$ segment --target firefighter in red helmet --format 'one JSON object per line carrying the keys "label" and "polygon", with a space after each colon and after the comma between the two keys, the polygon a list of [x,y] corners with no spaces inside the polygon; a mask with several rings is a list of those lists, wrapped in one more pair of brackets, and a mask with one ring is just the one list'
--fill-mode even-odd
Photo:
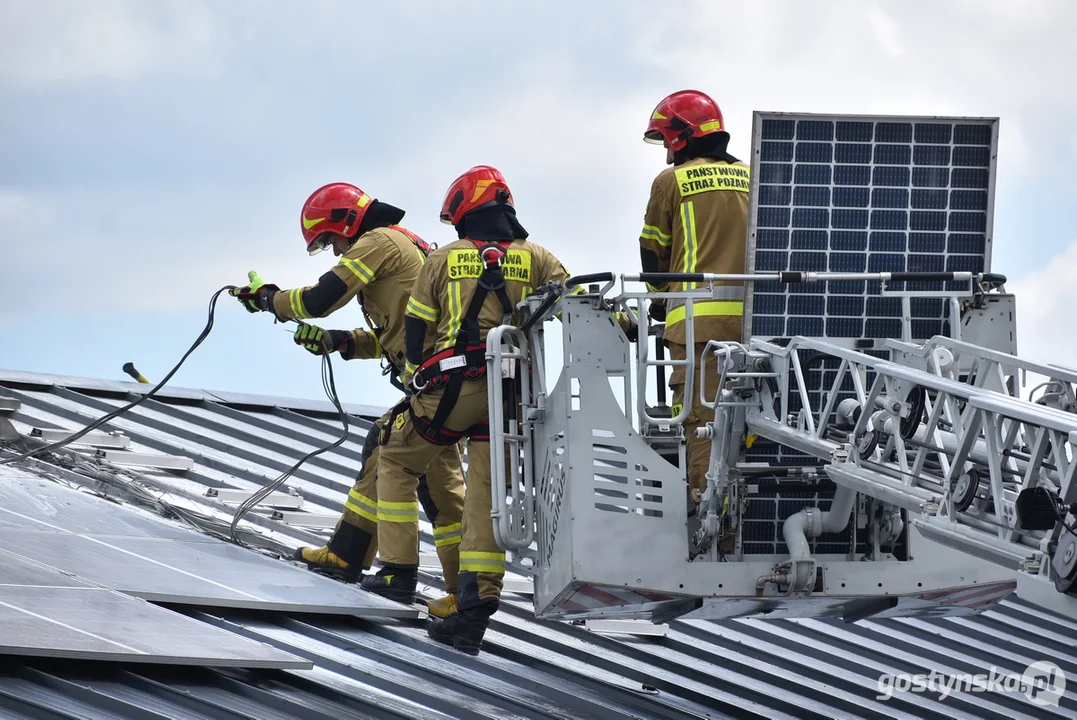
{"label": "firefighter in red helmet", "polygon": [[[377,490],[381,499],[399,492],[401,499],[414,491],[405,485],[444,449],[467,437],[468,464],[456,612],[441,620],[434,620],[428,631],[431,637],[470,654],[477,654],[491,615],[498,609],[505,570],[505,553],[495,542],[491,513],[490,436],[485,352],[487,332],[502,324],[520,322],[516,306],[533,290],[549,282],[564,282],[569,275],[554,254],[527,239],[528,235],[517,219],[511,190],[500,172],[489,166],[476,166],[463,174],[450,185],[441,210],[441,221],[454,226],[460,239],[432,253],[421,271],[407,306],[406,329],[407,369],[416,392],[407,405],[400,407],[386,444],[382,446]],[[380,574],[397,576],[415,573],[418,560],[415,528],[379,523]],[[437,337],[434,355],[423,358],[424,339],[432,331]]]}
{"label": "firefighter in red helmet", "polygon": [[[405,211],[375,199],[351,183],[332,183],[316,190],[303,205],[300,222],[307,251],[312,255],[330,247],[340,261],[314,285],[285,291],[264,282],[252,271],[249,285],[232,292],[250,312],[268,311],[280,321],[328,316],[356,297],[370,329],[328,330],[302,323],[294,335],[295,342],[315,354],[337,352],[345,359],[381,359],[396,386],[405,389],[399,378],[405,366],[404,315],[412,287],[431,249],[421,238],[399,225]],[[393,503],[379,502],[376,484],[379,464],[377,440],[386,422],[384,417],[368,433],[362,456],[362,467],[344,505],[343,515],[326,547],[298,549],[295,557],[317,570],[358,582],[362,570],[370,567],[377,549],[377,524],[407,524],[417,530],[420,500],[434,529],[434,537],[450,597],[431,603],[431,614],[447,615],[455,605],[450,593],[455,592],[464,490],[461,462],[457,447],[449,448],[425,468],[427,475],[411,479],[407,493],[394,495]],[[369,588],[390,599],[410,603],[414,600],[415,585]],[[418,341],[424,354],[432,351],[434,330]]]}
{"label": "firefighter in red helmet", "polygon": [[[748,215],[749,168],[727,152],[729,137],[721,110],[711,97],[691,89],[670,94],[655,107],[644,135],[644,141],[665,146],[668,166],[653,180],[640,238],[642,268],[646,272],[709,273],[744,274]],[[708,340],[741,341],[744,291],[741,285],[718,284],[706,300],[694,301],[694,347],[687,347],[684,301],[652,302],[651,317],[665,322],[664,341],[672,359],[683,360],[690,351],[698,362]],[[713,417],[701,403],[698,387],[691,398],[684,398],[685,368],[681,365],[673,370],[669,381],[674,397],[674,416],[688,403],[690,411],[684,424],[690,495],[697,503],[705,487],[711,440],[696,436],[696,430]],[[698,283],[675,282],[648,286],[654,292],[678,291],[700,288]],[[706,387],[717,388],[717,376],[707,379]],[[717,369],[712,358],[707,369]]]}

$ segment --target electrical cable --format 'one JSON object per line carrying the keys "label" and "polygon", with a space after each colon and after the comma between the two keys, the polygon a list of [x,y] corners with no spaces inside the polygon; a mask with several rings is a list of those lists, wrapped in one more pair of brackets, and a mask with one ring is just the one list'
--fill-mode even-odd
{"label": "electrical cable", "polygon": [[[348,418],[338,394],[330,354],[332,350],[329,337],[326,333],[321,340],[323,353],[321,367],[323,389],[337,412],[342,426],[342,434],[336,440],[305,455],[281,475],[267,483],[240,504],[229,526],[229,534],[233,542],[244,547],[248,547],[240,538],[238,524],[246,514],[279,487],[309,460],[341,445],[348,439],[350,433]],[[236,289],[232,284],[221,288],[214,293],[209,302],[207,323],[195,341],[187,350],[176,365],[150,390],[139,398],[97,419],[76,432],[58,441],[9,457],[0,459],[0,465],[15,463],[43,453],[56,450],[81,438],[87,434],[151,398],[172,379],[188,358],[208,337],[214,325],[216,304],[222,293]]]}
{"label": "electrical cable", "polygon": [[53,451],[77,440],[111,420],[144,402],[155,395],[178,371],[191,354],[197,349],[208,336],[213,328],[216,302],[223,292],[235,289],[236,286],[229,285],[221,288],[214,293],[209,303],[207,324],[194,342],[184,354],[177,364],[151,389],[141,397],[119,408],[92,422],[80,430],[60,440],[25,452],[8,458],[0,459],[0,465],[10,464],[15,462],[24,460],[48,451]]}
{"label": "electrical cable", "polygon": [[337,410],[342,426],[342,435],[331,443],[311,451],[275,479],[267,483],[240,504],[232,520],[230,527],[230,534],[233,542],[241,546],[247,547],[238,536],[238,524],[245,515],[278,488],[309,460],[341,445],[349,437],[349,424],[347,414],[342,405],[335,384],[335,378],[330,357],[331,348],[327,334],[322,336],[322,376],[323,388],[330,401]]}

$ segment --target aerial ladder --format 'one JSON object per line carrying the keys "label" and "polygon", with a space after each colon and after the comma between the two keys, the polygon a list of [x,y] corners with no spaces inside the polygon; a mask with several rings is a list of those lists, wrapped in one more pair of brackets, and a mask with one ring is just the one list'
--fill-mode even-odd
{"label": "aerial ladder", "polygon": [[[490,448],[494,485],[492,513],[496,538],[515,568],[533,575],[536,615],[564,619],[646,619],[804,616],[858,618],[978,613],[1013,593],[1070,617],[1077,617],[1077,371],[1030,362],[1012,354],[1013,314],[1002,276],[970,273],[837,273],[782,272],[738,275],[682,274],[590,275],[539,289],[524,301],[521,326],[501,326],[488,335],[491,428],[505,439]],[[662,331],[648,320],[648,304],[658,299],[685,303],[687,347],[693,347],[693,304],[717,296],[716,283],[816,283],[836,280],[874,280],[907,305],[911,293],[886,289],[907,281],[934,282],[956,290],[938,291],[948,307],[951,334],[913,343],[906,314],[903,336],[866,349],[812,337],[708,341],[701,356],[675,361],[653,353],[649,339]],[[676,414],[648,402],[649,381],[679,363],[686,366],[685,397],[697,392],[715,416],[699,432],[711,441],[710,469],[701,503],[689,502],[684,471],[684,424],[689,403]],[[555,383],[547,383],[547,332],[558,332],[563,360]],[[614,320],[614,311],[630,312],[639,321],[639,343],[631,344]],[[695,283],[698,289],[663,293],[629,289],[670,282]],[[1044,381],[1024,398],[1022,381],[1030,373]],[[753,455],[764,442],[778,451],[762,462]]]}

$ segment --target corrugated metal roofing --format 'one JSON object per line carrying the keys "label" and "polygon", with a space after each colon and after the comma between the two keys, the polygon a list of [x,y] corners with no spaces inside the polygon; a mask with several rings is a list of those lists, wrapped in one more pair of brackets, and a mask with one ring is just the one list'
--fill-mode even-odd
{"label": "corrugated metal roofing", "polygon": [[[250,671],[34,660],[0,663],[0,717],[274,718],[420,717],[424,718],[789,717],[1014,718],[1077,716],[1077,623],[1012,599],[981,615],[963,618],[861,621],[852,625],[830,620],[676,621],[664,637],[598,634],[581,625],[535,620],[528,595],[507,594],[476,659],[429,641],[422,621],[379,620],[214,610],[180,610],[208,623],[269,643],[314,662],[314,670]],[[201,511],[225,517],[222,506],[203,496],[208,487],[252,490],[279,473],[301,455],[340,433],[329,404],[168,388],[107,427],[129,435],[132,451],[190,456],[196,467],[182,475],[144,468],[131,468],[142,481]],[[32,427],[76,429],[147,389],[144,385],[0,371],[0,396],[20,400],[19,411],[3,413],[24,433]],[[941,700],[938,693],[899,693],[887,700],[876,699],[880,673],[1020,673],[1039,659],[1055,662],[1071,681],[1059,708],[1034,706],[1021,692],[956,692]],[[358,465],[362,439],[378,409],[353,405],[352,437],[335,451],[309,462],[288,484],[304,497],[304,511],[337,514]],[[262,513],[254,520],[281,549],[324,541],[325,536],[279,523]],[[87,468],[56,469],[40,462],[23,469],[46,476],[78,478]],[[423,552],[434,551],[428,527],[424,522]]]}

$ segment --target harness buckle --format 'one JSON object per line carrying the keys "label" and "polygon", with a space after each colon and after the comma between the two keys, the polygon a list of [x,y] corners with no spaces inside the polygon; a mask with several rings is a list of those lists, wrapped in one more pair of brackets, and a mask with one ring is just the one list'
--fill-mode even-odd
{"label": "harness buckle", "polygon": [[480,250],[480,257],[487,268],[491,268],[492,265],[501,266],[506,254],[505,250],[499,246],[491,243]]}
{"label": "harness buckle", "polygon": [[421,386],[417,384],[418,377],[419,373],[417,371],[412,377],[409,383],[413,390],[416,395],[420,394],[426,390],[429,385],[430,381],[428,380],[421,385]]}

